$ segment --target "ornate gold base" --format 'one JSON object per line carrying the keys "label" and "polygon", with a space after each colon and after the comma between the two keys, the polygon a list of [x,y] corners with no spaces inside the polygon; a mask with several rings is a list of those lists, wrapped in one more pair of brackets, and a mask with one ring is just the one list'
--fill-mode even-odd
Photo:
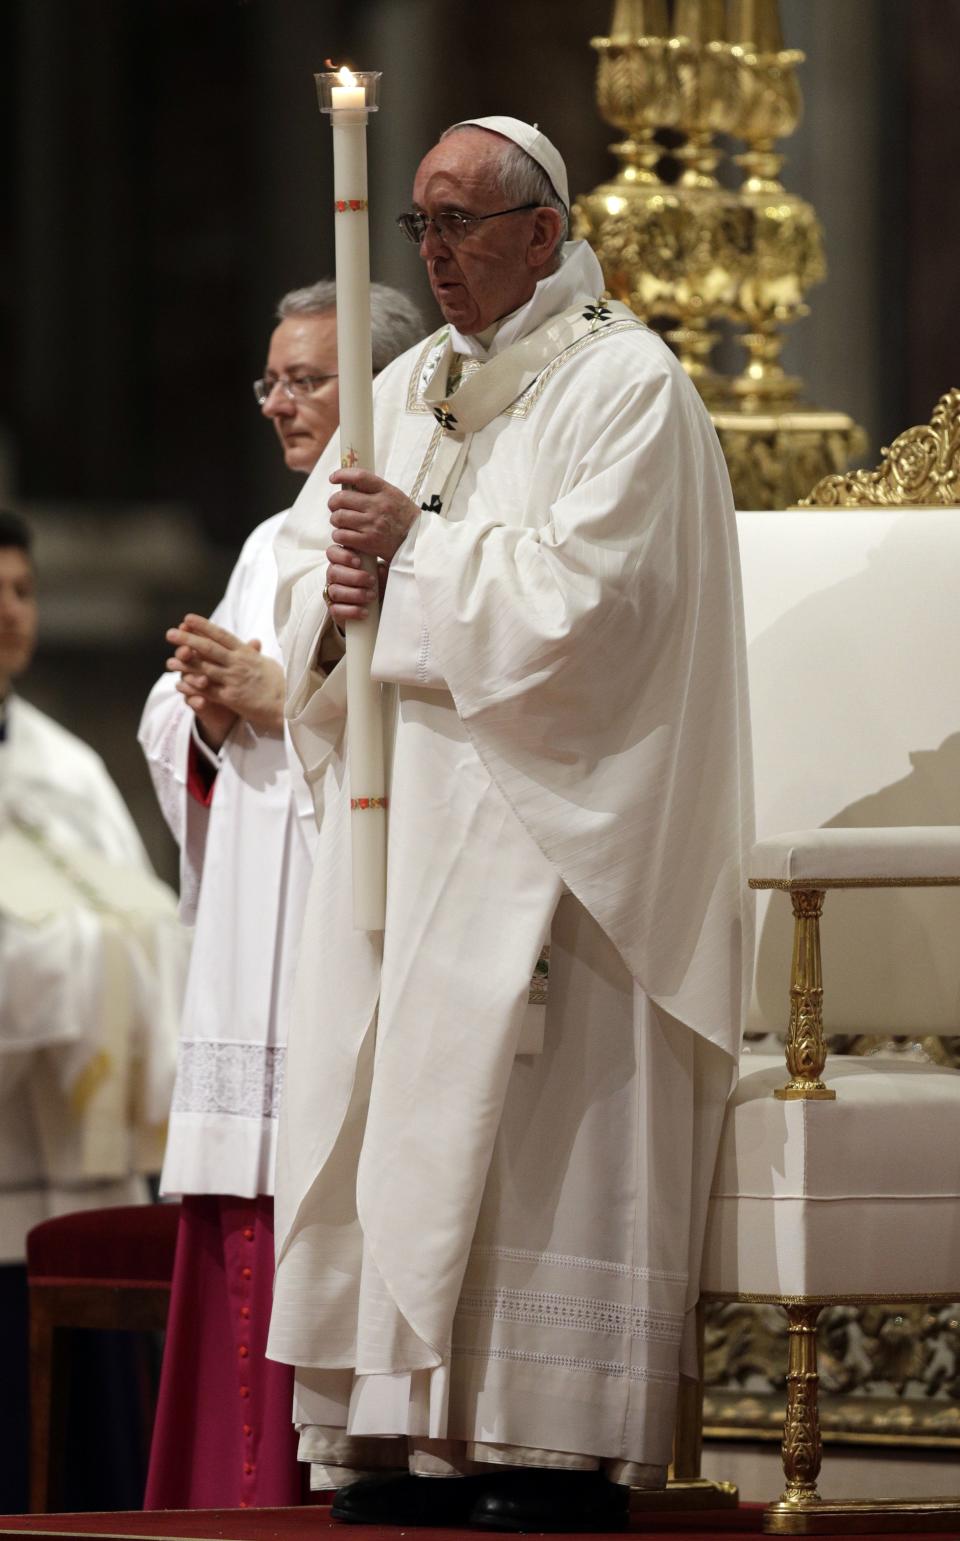
{"label": "ornate gold base", "polygon": [[[853,1390],[828,1397],[820,1410],[822,1438],[833,1446],[890,1448],[904,1454],[949,1449],[960,1459],[960,1404],[928,1396],[895,1398]],[[784,1416],[783,1395],[767,1390],[752,1392],[708,1386],[705,1397],[703,1434],[709,1441],[761,1441],[768,1445],[782,1439]],[[769,1335],[755,1308],[744,1302],[734,1319],[723,1320],[722,1329],[729,1337],[715,1349],[715,1357],[750,1356],[771,1379],[780,1367],[769,1344]],[[872,1308],[862,1305],[854,1308],[854,1321],[861,1330],[864,1314]],[[713,1307],[706,1316],[710,1328],[721,1308]],[[735,1350],[727,1344],[735,1339]]]}
{"label": "ornate gold base", "polygon": [[650,1490],[632,1489],[630,1496],[630,1512],[634,1514],[735,1509],[739,1503],[739,1491],[735,1484],[699,1478],[671,1479],[665,1489]]}
{"label": "ornate gold base", "polygon": [[822,477],[844,471],[851,460],[860,456],[867,446],[864,431],[845,413],[808,410],[763,413],[714,411],[712,416],[730,473],[736,508],[744,510],[782,509],[797,504]]}
{"label": "ornate gold base", "polygon": [[773,1095],[776,1100],[836,1100],[836,1091],[826,1086],[822,1083],[790,1083],[784,1087],[775,1089]]}
{"label": "ornate gold base", "polygon": [[764,1511],[762,1530],[768,1535],[879,1534],[893,1532],[922,1533],[956,1531],[960,1522],[960,1498],[925,1499],[897,1499],[869,1502],[854,1500],[811,1500],[805,1503],[777,1502]]}

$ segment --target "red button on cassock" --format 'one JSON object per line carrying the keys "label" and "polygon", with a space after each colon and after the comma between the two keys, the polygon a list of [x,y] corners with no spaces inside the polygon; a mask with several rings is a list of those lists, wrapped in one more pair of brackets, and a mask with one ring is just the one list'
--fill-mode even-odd
{"label": "red button on cassock", "polygon": [[245,1305],[240,1308],[240,1314],[242,1319],[246,1320],[250,1318],[251,1314],[250,1307]]}
{"label": "red button on cassock", "polygon": [[252,1432],[252,1426],[245,1422],[242,1427],[242,1431],[245,1436],[249,1437]]}
{"label": "red button on cassock", "polygon": [[254,1238],[254,1229],[248,1226],[244,1228],[243,1233],[244,1239],[251,1243]]}
{"label": "red button on cassock", "polygon": [[241,1398],[249,1398],[250,1394],[250,1388],[246,1385],[240,1385],[239,1392]]}
{"label": "red button on cassock", "polygon": [[244,1358],[248,1357],[249,1353],[249,1348],[243,1344],[238,1347],[238,1353],[239,1357]]}
{"label": "red button on cassock", "polygon": [[244,1462],[244,1472],[247,1476],[253,1474],[255,1469],[253,1465],[248,1462]]}
{"label": "red button on cassock", "polygon": [[252,1278],[252,1269],[248,1266],[246,1266],[241,1269],[241,1277],[248,1280]]}

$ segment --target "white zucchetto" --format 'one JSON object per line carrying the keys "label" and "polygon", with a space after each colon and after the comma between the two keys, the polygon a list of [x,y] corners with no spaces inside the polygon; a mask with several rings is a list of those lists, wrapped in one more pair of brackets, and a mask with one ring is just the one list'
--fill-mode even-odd
{"label": "white zucchetto", "polygon": [[500,135],[514,142],[541,166],[564,205],[569,210],[570,202],[567,172],[562,156],[553,144],[536,126],[509,116],[490,116],[459,121],[453,127],[475,126]]}

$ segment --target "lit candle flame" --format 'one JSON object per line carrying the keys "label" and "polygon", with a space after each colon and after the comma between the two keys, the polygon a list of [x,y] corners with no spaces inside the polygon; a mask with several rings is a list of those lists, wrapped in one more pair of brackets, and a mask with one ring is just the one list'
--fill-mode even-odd
{"label": "lit candle flame", "polygon": [[340,67],[335,66],[329,58],[324,61],[326,68],[337,74],[342,85],[348,87],[354,87],[358,84],[356,78],[347,65]]}

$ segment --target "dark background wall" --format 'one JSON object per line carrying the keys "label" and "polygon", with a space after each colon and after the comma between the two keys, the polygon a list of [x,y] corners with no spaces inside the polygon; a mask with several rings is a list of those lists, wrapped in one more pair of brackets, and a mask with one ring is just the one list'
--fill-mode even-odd
{"label": "dark background wall", "polygon": [[[279,461],[271,432],[258,418],[248,383],[260,372],[277,295],[332,270],[330,133],[316,109],[312,75],[327,56],[383,71],[382,108],[369,134],[374,276],[410,288],[434,317],[415,252],[393,230],[420,155],[449,121],[496,110],[538,120],[567,154],[572,190],[585,191],[609,175],[611,131],[596,116],[590,36],[608,29],[611,0],[218,0],[0,0],[0,198],[6,214],[0,239],[0,496],[36,521],[46,570],[47,640],[26,692],[98,743],[143,821],[158,861],[171,866],[132,738],[141,701],[163,659],[162,624],[215,601],[230,557],[253,524],[292,500],[298,485]],[[785,183],[814,202],[826,227],[830,280],[811,294],[812,316],[797,326],[787,356],[820,406],[849,409],[870,431],[872,456],[907,424],[927,419],[938,394],[960,381],[952,312],[960,244],[960,212],[953,192],[960,152],[956,59],[960,58],[960,0],[783,0],[786,42],[805,49],[806,119],[786,149]]]}

